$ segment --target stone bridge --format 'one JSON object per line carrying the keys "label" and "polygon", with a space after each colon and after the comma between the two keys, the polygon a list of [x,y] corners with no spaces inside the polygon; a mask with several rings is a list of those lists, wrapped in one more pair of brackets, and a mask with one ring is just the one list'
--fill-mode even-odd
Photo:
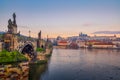
{"label": "stone bridge", "polygon": [[33,56],[37,55],[36,50],[37,46],[38,48],[41,47],[41,45],[45,45],[45,41],[41,39],[41,30],[38,34],[38,39],[35,39],[30,36],[30,30],[29,33],[29,37],[21,36],[19,31],[19,33],[17,33],[17,26],[18,28],[16,21],[16,15],[17,14],[13,13],[13,22],[10,18],[8,21],[8,27],[7,25],[8,29],[8,30],[3,36],[3,49],[6,49],[8,51],[12,51],[17,50],[21,53],[24,54],[28,54],[29,56]]}
{"label": "stone bridge", "polygon": [[37,43],[34,41],[35,42],[29,41],[25,41],[27,42],[19,42],[18,45],[17,49],[20,53],[24,54],[28,54],[30,56],[35,56],[36,54]]}

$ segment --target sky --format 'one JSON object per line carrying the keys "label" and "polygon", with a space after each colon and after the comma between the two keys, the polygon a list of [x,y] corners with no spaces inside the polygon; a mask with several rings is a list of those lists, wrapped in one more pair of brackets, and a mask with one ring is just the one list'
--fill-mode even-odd
{"label": "sky", "polygon": [[81,32],[89,34],[98,31],[120,31],[120,0],[0,0],[0,31],[7,31],[8,19],[12,19],[12,15],[15,11],[16,15],[16,18],[18,27],[18,31],[22,32],[21,33],[21,34],[28,35],[29,29],[31,32],[31,36],[36,38],[38,33],[41,29],[42,33],[42,37],[47,37],[47,35],[50,37],[64,36],[62,37],[78,35]]}

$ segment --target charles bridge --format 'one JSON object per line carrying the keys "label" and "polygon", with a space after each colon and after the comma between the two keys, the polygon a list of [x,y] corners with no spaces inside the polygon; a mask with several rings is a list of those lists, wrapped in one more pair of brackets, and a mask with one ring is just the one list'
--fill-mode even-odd
{"label": "charles bridge", "polygon": [[36,55],[36,51],[35,53],[36,48],[45,47],[46,43],[45,41],[41,39],[41,30],[38,34],[38,39],[32,38],[30,36],[28,37],[24,37],[21,39],[20,31],[18,34],[17,31],[16,16],[15,12],[14,14],[13,12],[13,22],[10,18],[8,21],[8,30],[3,36],[3,46],[2,44],[3,49],[6,49],[8,51],[12,51],[16,50],[20,52],[20,53],[27,54],[30,56],[28,57],[33,57],[34,56],[35,58]]}

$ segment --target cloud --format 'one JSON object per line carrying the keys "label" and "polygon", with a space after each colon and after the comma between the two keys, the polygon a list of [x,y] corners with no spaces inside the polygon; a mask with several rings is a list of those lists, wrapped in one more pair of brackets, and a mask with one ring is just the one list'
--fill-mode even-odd
{"label": "cloud", "polygon": [[106,24],[94,23],[83,23],[82,26],[85,27],[89,27],[100,26],[104,26],[108,24]]}
{"label": "cloud", "polygon": [[85,23],[81,25],[85,27],[93,26],[95,24],[89,23]]}
{"label": "cloud", "polygon": [[101,24],[93,23],[83,23],[82,26],[85,27],[96,26],[100,25]]}

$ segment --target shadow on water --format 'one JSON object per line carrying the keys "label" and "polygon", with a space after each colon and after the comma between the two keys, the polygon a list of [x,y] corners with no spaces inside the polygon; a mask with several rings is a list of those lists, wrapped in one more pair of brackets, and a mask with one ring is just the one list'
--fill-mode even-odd
{"label": "shadow on water", "polygon": [[47,67],[47,64],[37,65],[39,64],[32,64],[28,67],[30,67],[29,70],[29,80],[39,80],[41,76],[39,75],[42,75],[45,71]]}

